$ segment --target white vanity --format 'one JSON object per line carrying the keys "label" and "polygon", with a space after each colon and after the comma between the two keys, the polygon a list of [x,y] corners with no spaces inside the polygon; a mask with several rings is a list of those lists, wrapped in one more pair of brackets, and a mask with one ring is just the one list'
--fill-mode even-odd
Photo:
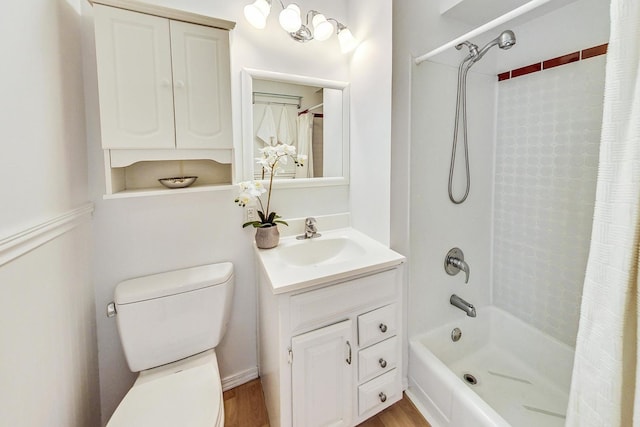
{"label": "white vanity", "polygon": [[404,257],[351,227],[328,231],[321,229],[322,237],[298,241],[294,236],[283,238],[277,248],[257,251],[259,268],[259,311],[258,322],[259,368],[271,426],[354,426],[402,398],[404,370],[403,271]]}

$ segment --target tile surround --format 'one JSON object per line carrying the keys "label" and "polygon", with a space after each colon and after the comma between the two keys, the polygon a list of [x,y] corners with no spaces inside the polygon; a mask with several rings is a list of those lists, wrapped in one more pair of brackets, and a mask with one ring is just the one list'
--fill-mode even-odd
{"label": "tile surround", "polygon": [[512,70],[511,73],[511,78],[514,78],[523,75],[539,71],[543,68],[542,67],[541,63],[536,63],[527,66]]}
{"label": "tile surround", "polygon": [[494,215],[493,298],[495,304],[561,341],[573,346],[577,329],[581,297],[590,239],[598,161],[604,87],[605,56],[588,61],[575,61],[565,66],[551,68],[547,71],[501,82],[498,87],[498,103]]}
{"label": "tile surround", "polygon": [[535,63],[519,68],[501,73],[497,75],[499,81],[507,80],[532,73],[583,60],[606,54],[608,45],[607,43],[579,51],[574,52],[554,58]]}

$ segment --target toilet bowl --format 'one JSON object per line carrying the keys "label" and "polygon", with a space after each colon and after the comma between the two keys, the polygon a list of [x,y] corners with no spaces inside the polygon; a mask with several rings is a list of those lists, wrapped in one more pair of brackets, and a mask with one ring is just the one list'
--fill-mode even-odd
{"label": "toilet bowl", "polygon": [[216,356],[212,349],[204,353],[160,367],[141,372],[136,381],[119,405],[106,426],[111,427],[150,426],[161,427],[189,426],[194,427],[212,427],[224,425],[224,412],[222,392]]}
{"label": "toilet bowl", "polygon": [[228,322],[233,284],[233,266],[229,263],[220,263],[180,270],[132,279],[122,282],[116,287],[115,300],[118,328],[128,364],[131,370],[139,373],[135,383],[125,396],[108,422],[107,427],[167,427],[171,426],[208,427],[224,425],[224,411],[221,382],[215,348],[224,334]]}

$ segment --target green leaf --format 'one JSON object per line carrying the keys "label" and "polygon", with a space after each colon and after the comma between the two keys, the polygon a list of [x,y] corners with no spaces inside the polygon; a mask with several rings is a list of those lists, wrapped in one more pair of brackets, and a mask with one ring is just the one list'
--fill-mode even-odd
{"label": "green leaf", "polygon": [[274,223],[274,221],[277,216],[275,212],[271,212],[271,213],[267,219],[266,223],[267,222],[270,223]]}
{"label": "green leaf", "polygon": [[256,228],[260,226],[261,224],[261,222],[259,221],[248,221],[250,222],[246,222],[241,226],[244,228],[251,225],[252,226]]}
{"label": "green leaf", "polygon": [[257,212],[258,212],[259,217],[263,223],[267,221],[266,220],[264,213],[262,211],[258,210]]}
{"label": "green leaf", "polygon": [[284,224],[284,225],[288,226],[288,223],[283,220],[275,220],[274,223]]}

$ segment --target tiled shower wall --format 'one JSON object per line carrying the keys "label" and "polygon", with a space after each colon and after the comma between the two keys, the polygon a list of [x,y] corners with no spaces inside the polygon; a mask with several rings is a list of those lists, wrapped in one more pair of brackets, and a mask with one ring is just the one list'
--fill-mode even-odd
{"label": "tiled shower wall", "polygon": [[498,99],[494,219],[493,275],[493,299],[495,304],[554,337],[570,345],[575,345],[583,283],[589,248],[596,182],[604,84],[605,55],[596,57],[507,80],[498,83]]}

